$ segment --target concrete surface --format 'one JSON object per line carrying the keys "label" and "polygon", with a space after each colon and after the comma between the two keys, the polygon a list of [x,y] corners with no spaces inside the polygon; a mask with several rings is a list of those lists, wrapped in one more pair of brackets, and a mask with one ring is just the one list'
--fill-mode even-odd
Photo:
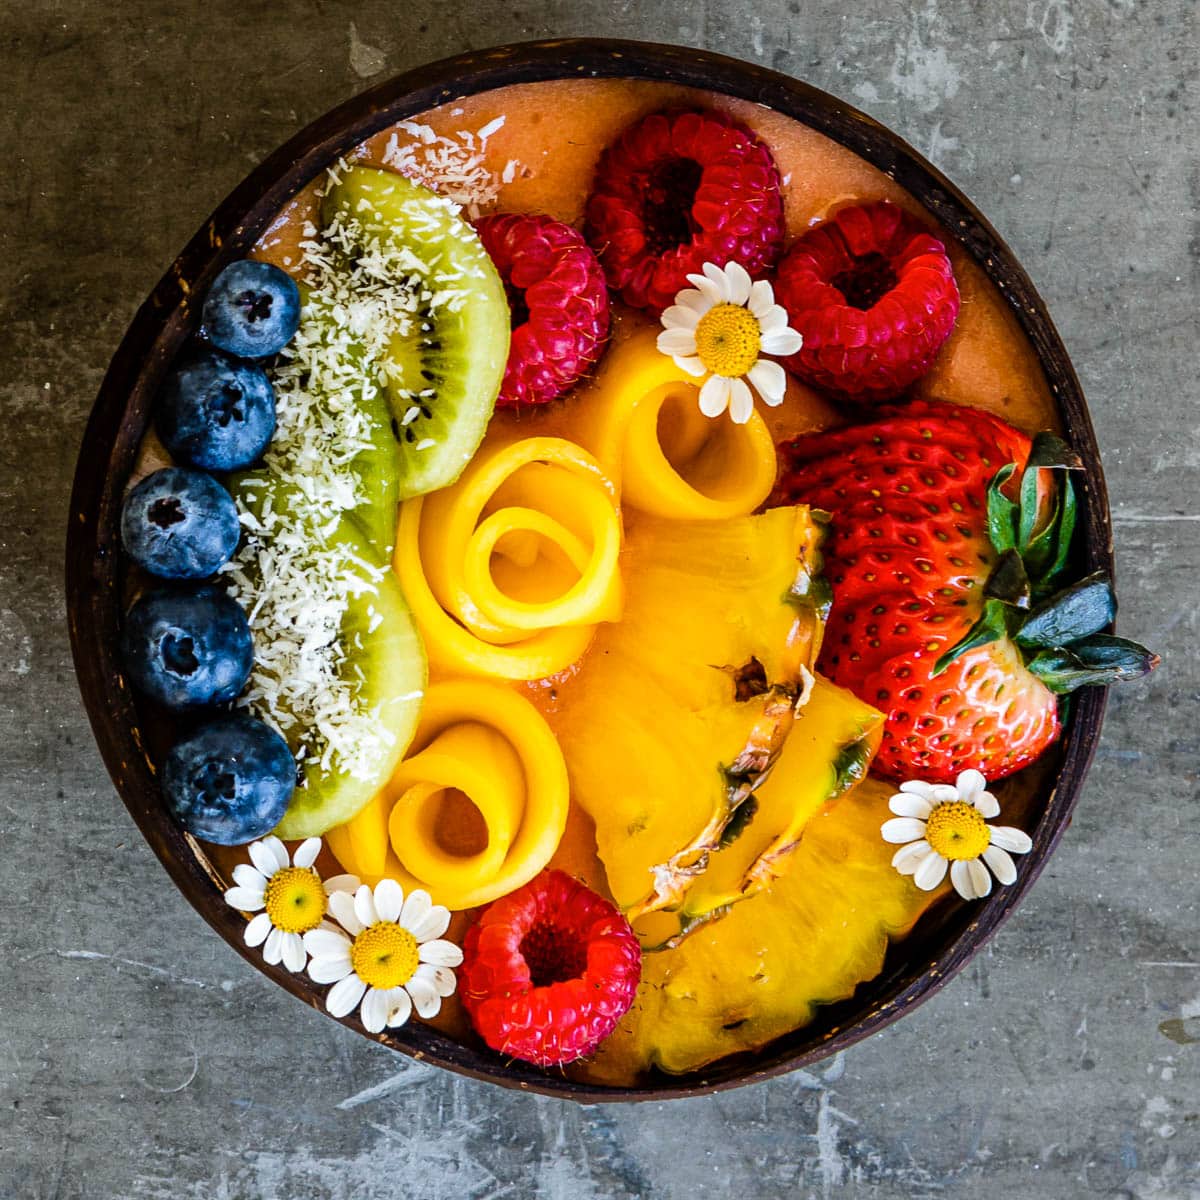
{"label": "concrete surface", "polygon": [[[5,979],[0,986],[0,1197],[24,1200],[381,1200],[385,1197],[865,1197],[1099,1197],[1177,1200],[1200,1197],[1200,953],[1196,570],[1200,545],[1200,433],[1195,352],[1200,336],[1200,192],[1197,7],[1188,0],[792,0],[712,0],[681,4],[516,0],[516,7],[429,0],[265,4],[234,0],[122,0],[111,4],[0,0],[0,213],[0,870]],[[1073,828],[1027,904],[977,963],[924,1009],[819,1071],[709,1100],[591,1111],[460,1081],[393,1056],[295,1003],[227,950],[172,889],[108,784],[76,695],[66,640],[60,572],[68,486],[84,420],[104,368],[137,304],[202,218],[251,165],[309,120],[384,73],[493,42],[586,32],[691,43],[767,63],[846,97],[906,136],[962,185],[1009,239],[1049,301],[1090,396],[1117,514],[1124,623],[1166,656],[1156,678],[1115,695],[1102,747]]]}

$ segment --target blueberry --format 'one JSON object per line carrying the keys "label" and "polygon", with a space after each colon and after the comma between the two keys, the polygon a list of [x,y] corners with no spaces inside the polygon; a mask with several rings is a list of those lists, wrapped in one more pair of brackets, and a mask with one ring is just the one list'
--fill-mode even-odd
{"label": "blueberry", "polygon": [[299,324],[300,297],[297,285],[287,273],[268,263],[252,260],[241,260],[225,268],[213,284],[203,304],[202,319],[205,332],[213,344],[231,354],[243,358],[262,358],[276,353],[291,340]]}
{"label": "blueberry", "polygon": [[210,575],[230,559],[239,542],[240,528],[236,506],[227,490],[207,473],[175,467],[160,469],[139,482],[127,495],[122,513],[121,534],[126,553],[141,567],[152,574],[169,579],[199,579]]}
{"label": "blueberry", "polygon": [[162,787],[168,807],[190,833],[199,838],[222,845],[238,845],[260,838],[276,827],[286,811],[296,785],[296,764],[284,738],[262,721],[242,714],[213,719],[180,741],[168,753],[162,771]]}
{"label": "blueberry", "polygon": [[241,606],[216,586],[206,585],[188,590],[158,588],[138,599],[126,616],[122,638],[123,659],[132,682],[147,695],[174,710],[224,702],[236,697],[245,685],[253,664],[253,642],[248,622]]}
{"label": "blueberry", "polygon": [[170,374],[159,406],[157,428],[162,441],[177,460],[202,469],[216,471],[236,470],[252,464],[268,446],[275,429],[274,393],[267,375],[258,367],[230,359],[206,348]]}

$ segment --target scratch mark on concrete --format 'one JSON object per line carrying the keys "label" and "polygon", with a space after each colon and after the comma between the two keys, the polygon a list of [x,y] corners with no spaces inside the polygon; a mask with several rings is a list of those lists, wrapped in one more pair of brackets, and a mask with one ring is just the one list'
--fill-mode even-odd
{"label": "scratch mark on concrete", "polygon": [[69,960],[107,961],[117,964],[131,967],[189,986],[205,989],[213,985],[208,981],[177,974],[168,969],[140,961],[94,951],[79,949],[63,950],[57,948],[34,952],[21,961],[26,962],[49,955]]}
{"label": "scratch mark on concrete", "polygon": [[435,1074],[434,1069],[415,1064],[375,1085],[366,1088],[338,1102],[335,1107],[339,1110],[347,1111],[378,1100],[401,1090],[428,1082]]}

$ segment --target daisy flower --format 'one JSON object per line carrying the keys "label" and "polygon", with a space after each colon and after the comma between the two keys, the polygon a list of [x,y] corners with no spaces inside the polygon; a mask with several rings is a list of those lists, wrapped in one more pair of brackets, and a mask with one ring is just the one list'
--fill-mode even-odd
{"label": "daisy flower", "polygon": [[304,969],[307,959],[302,935],[321,926],[326,913],[328,893],[336,890],[357,887],[358,879],[352,876],[337,876],[323,884],[313,865],[321,849],[321,839],[313,836],[302,843],[291,857],[280,838],[273,835],[247,846],[251,862],[237,865],[233,870],[234,885],[225,892],[225,903],[243,912],[257,914],[248,923],[243,936],[250,947],[264,946],[264,960],[271,965],[282,963],[289,971],[298,972]]}
{"label": "daisy flower", "polygon": [[960,896],[968,900],[985,897],[991,892],[993,873],[1000,884],[1014,883],[1017,873],[1011,854],[1026,854],[1033,846],[1028,834],[1014,827],[988,825],[986,820],[998,816],[1001,808],[995,796],[986,790],[986,779],[978,770],[967,770],[958,775],[955,785],[934,785],[919,781],[905,782],[889,801],[889,810],[898,815],[881,826],[882,837],[891,844],[904,843],[891,862],[899,873],[913,876],[916,887],[929,891],[941,884],[949,865],[951,881]]}
{"label": "daisy flower", "polygon": [[413,1009],[426,1020],[439,1012],[441,1000],[455,992],[456,980],[453,968],[462,963],[462,950],[442,937],[449,925],[451,915],[445,907],[432,904],[430,894],[417,888],[406,897],[398,882],[384,878],[373,889],[363,884],[353,894],[341,890],[330,895],[328,908],[342,929],[318,928],[304,934],[304,945],[312,957],[308,973],[316,983],[333,984],[325,1000],[328,1013],[337,1018],[345,1017],[361,1004],[360,1015],[364,1028],[373,1033],[405,1024]]}
{"label": "daisy flower", "polygon": [[714,419],[728,408],[733,422],[744,425],[753,413],[752,385],[767,405],[778,406],[783,400],[787,378],[782,366],[759,354],[790,355],[801,349],[802,335],[788,327],[786,309],[775,303],[771,284],[763,279],[753,283],[747,271],[735,261],[722,268],[706,262],[701,273],[686,276],[693,287],[680,291],[662,315],[663,331],[658,335],[657,348],[693,377],[708,376],[700,391],[699,404],[703,414]]}

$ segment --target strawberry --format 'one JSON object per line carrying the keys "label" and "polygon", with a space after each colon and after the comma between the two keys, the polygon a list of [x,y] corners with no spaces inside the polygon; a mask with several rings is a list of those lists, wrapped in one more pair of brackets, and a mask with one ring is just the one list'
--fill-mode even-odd
{"label": "strawberry", "polygon": [[989,413],[936,402],[916,402],[868,423],[800,437],[780,446],[783,470],[771,503],[808,503],[832,514],[823,553],[833,601],[819,666],[831,679],[887,713],[884,740],[873,769],[892,778],[951,783],[962,769],[978,768],[990,779],[1005,777],[1036,759],[1061,731],[1058,696],[1076,687],[1144,675],[1158,660],[1141,646],[1099,633],[1116,613],[1110,581],[1097,574],[1061,591],[1069,569],[1076,508],[1070,474],[1079,460],[1057,436],[1043,433],[1033,440]]}

